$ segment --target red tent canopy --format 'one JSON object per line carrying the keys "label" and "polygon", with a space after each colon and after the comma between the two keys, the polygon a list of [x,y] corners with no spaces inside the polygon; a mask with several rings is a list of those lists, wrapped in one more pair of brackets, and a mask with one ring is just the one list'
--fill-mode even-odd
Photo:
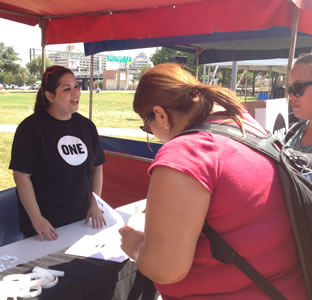
{"label": "red tent canopy", "polygon": [[[293,19],[294,5],[287,0],[260,0],[256,1],[244,0],[207,0],[203,1],[193,0],[134,0],[130,1],[100,0],[79,1],[75,0],[53,0],[45,1],[23,0],[0,0],[0,17],[30,25],[45,24],[45,44],[52,44],[86,42],[106,40],[149,38],[218,32],[226,32],[244,30],[254,30],[268,28],[274,26],[283,26],[291,28]],[[312,0],[292,0],[299,8],[308,8],[301,11],[298,31],[312,34]]]}

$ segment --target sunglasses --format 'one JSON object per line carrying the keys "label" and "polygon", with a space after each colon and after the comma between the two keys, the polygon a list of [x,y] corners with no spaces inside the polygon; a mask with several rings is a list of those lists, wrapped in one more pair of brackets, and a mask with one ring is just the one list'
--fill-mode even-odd
{"label": "sunglasses", "polygon": [[139,127],[141,128],[140,129],[149,134],[153,134],[150,128],[150,124],[151,122],[154,118],[154,113],[152,112],[148,117],[144,125]]}
{"label": "sunglasses", "polygon": [[287,87],[287,91],[289,95],[290,95],[292,92],[294,96],[299,97],[303,96],[306,87],[312,85],[312,81],[306,81],[304,82],[296,82],[291,85],[288,85]]}
{"label": "sunglasses", "polygon": [[144,125],[139,127],[141,128],[140,129],[147,133],[147,144],[150,151],[153,152],[152,147],[151,149],[150,141],[154,138],[153,136],[150,140],[148,134],[153,134],[150,128],[150,124],[152,120],[153,120],[155,116],[153,112],[148,116],[148,117]]}

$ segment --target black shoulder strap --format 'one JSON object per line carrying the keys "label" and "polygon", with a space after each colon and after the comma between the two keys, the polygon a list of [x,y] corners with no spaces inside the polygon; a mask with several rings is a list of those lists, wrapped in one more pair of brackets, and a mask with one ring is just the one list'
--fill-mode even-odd
{"label": "black shoulder strap", "polygon": [[[261,288],[264,293],[274,300],[285,300],[287,299],[261,274],[242,257],[205,221],[203,231],[207,237],[211,242],[211,251],[214,258],[226,264],[233,263],[247,276]],[[280,150],[282,147],[281,141],[276,137],[270,134],[265,137],[260,137],[246,131],[245,136],[239,127],[223,123],[217,123],[209,122],[192,129],[184,131],[177,135],[178,136],[195,132],[208,131],[226,136],[238,141],[272,158],[276,161],[280,162]]]}
{"label": "black shoulder strap", "polygon": [[203,231],[211,243],[211,249],[212,255],[215,259],[227,264],[233,263],[247,276],[261,288],[265,294],[269,296],[273,300],[285,300],[287,299],[261,274],[253,267],[230,246],[205,220]]}
{"label": "black shoulder strap", "polygon": [[290,129],[287,132],[284,138],[284,142],[287,143],[289,139],[293,136],[302,125],[302,124],[306,122],[306,120],[299,120],[299,121],[292,125]]}
{"label": "black shoulder strap", "polygon": [[280,160],[280,150],[282,147],[282,142],[275,136],[269,133],[264,137],[260,137],[250,132],[246,131],[244,136],[240,127],[224,123],[219,123],[209,122],[200,125],[191,129],[184,131],[174,137],[191,133],[206,131],[223,135],[233,139],[242,143],[270,157],[279,162]]}

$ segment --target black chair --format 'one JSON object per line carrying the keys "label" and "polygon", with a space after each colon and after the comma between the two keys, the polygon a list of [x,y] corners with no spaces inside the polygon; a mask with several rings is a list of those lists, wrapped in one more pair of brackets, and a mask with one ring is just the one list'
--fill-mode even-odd
{"label": "black chair", "polygon": [[16,188],[12,188],[0,191],[0,247],[10,243],[23,239],[23,235],[19,230],[18,207],[17,201]]}

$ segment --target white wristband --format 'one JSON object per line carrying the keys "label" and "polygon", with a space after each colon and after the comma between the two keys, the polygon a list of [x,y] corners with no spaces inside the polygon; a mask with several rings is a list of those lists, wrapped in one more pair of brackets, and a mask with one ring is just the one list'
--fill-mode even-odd
{"label": "white wristband", "polygon": [[42,288],[47,289],[45,288],[50,288],[54,286],[58,283],[58,277],[56,276],[54,276],[54,280],[47,283],[43,285],[42,284]]}
{"label": "white wristband", "polygon": [[36,267],[33,268],[32,272],[37,272],[46,274],[48,271],[48,273],[53,275],[56,276],[63,277],[64,275],[64,271],[55,270],[51,269],[47,269],[36,266]]}
{"label": "white wristband", "polygon": [[46,276],[45,274],[39,273],[31,273],[29,274],[31,278],[30,284],[30,288],[37,286],[41,286],[47,283],[49,280]]}
{"label": "white wristband", "polygon": [[31,279],[30,274],[10,274],[12,275],[8,275],[4,277],[3,276],[3,281],[30,281]]}
{"label": "white wristband", "polygon": [[28,298],[35,297],[41,294],[42,293],[42,289],[41,286],[35,286],[31,287],[31,289],[33,291],[29,291],[26,295],[25,293],[22,297],[24,298]]}

